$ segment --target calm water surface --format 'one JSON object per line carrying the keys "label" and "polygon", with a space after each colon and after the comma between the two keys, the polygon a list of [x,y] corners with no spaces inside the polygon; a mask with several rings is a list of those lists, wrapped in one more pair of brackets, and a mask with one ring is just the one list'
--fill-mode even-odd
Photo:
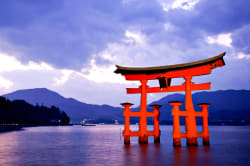
{"label": "calm water surface", "polygon": [[[131,146],[124,146],[120,131],[124,127],[119,125],[101,125],[92,127],[73,126],[57,127],[39,127],[23,128],[25,130],[0,133],[0,166],[53,166],[61,165],[70,166],[76,166],[80,165],[93,166],[134,166],[149,166],[153,165],[157,166],[185,165],[200,165],[204,166],[209,165],[223,166],[236,165],[250,166],[250,126],[210,126],[210,139],[211,143],[210,147],[203,147],[200,139],[198,147],[186,147],[184,139],[182,148],[173,148],[171,134],[172,126],[161,126],[161,142],[158,146],[153,144],[153,138],[150,137],[148,145],[141,145],[137,144],[137,138],[133,138]],[[132,126],[136,130],[136,126]]]}

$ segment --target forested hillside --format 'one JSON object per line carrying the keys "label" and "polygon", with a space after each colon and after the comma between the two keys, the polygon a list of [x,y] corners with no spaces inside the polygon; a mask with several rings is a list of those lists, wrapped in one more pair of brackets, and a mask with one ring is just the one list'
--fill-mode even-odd
{"label": "forested hillside", "polygon": [[59,123],[63,125],[68,124],[70,120],[67,114],[63,111],[62,111],[57,107],[53,106],[49,107],[36,105],[36,106],[30,104],[23,100],[15,100],[11,101],[3,97],[0,97],[0,124],[16,123],[21,124],[30,124],[34,125],[45,124],[59,124]]}

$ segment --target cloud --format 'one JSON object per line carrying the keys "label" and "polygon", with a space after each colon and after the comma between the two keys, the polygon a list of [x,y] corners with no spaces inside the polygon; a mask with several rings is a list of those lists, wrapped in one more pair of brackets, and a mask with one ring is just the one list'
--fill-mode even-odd
{"label": "cloud", "polygon": [[166,12],[168,12],[170,10],[180,9],[185,10],[192,10],[199,1],[200,0],[167,0],[169,1],[163,0],[158,0],[158,2],[162,5],[162,9]]}
{"label": "cloud", "polygon": [[[95,61],[94,58],[91,62],[90,68],[87,69],[87,70],[83,68],[82,71],[84,73],[80,74],[80,75],[85,78],[92,81],[99,83],[127,83],[123,77],[114,73],[114,72],[116,68],[113,64],[111,65],[101,65],[97,66]],[[110,54],[105,54],[108,55]]]}
{"label": "cloud", "polygon": [[67,82],[74,71],[70,70],[61,70],[60,72],[62,76],[58,78],[59,77],[54,78],[54,82],[56,82],[54,84],[55,86],[59,86],[65,84]]}
{"label": "cloud", "polygon": [[13,86],[13,82],[12,82],[9,80],[1,76],[0,77],[0,86],[1,90],[2,88],[7,90],[11,88]]}
{"label": "cloud", "polygon": [[[54,75],[53,82],[54,80],[54,84],[51,85],[59,86],[65,83],[69,78],[72,73],[75,72],[77,73],[77,71],[62,69],[56,69],[54,68],[50,65],[45,62],[35,63],[37,62],[29,61],[28,63],[24,64],[20,61],[14,57],[7,54],[4,54],[0,53],[0,83],[3,89],[7,90],[11,88],[12,86],[16,85],[16,78],[10,76],[14,73],[22,73],[20,72],[27,73],[49,73],[53,75]],[[13,74],[18,78],[23,79],[23,74],[17,75]],[[29,82],[32,76],[28,76],[30,78],[23,82]],[[6,79],[6,77],[12,79],[13,81]],[[1,74],[6,76],[2,78]],[[39,86],[39,82],[38,84],[37,81],[33,81],[36,82]],[[30,85],[30,83],[27,84]]]}
{"label": "cloud", "polygon": [[18,60],[15,57],[0,53],[0,73],[2,72],[18,70],[53,70],[53,67],[48,64],[44,62],[37,63],[32,61],[27,62],[29,63],[23,64]]}
{"label": "cloud", "polygon": [[245,54],[241,52],[238,53],[236,58],[239,59],[250,59],[250,54]]}
{"label": "cloud", "polygon": [[153,31],[151,23],[156,23],[162,19],[161,12],[157,11],[160,6],[157,2],[151,2],[133,1],[124,4],[120,1],[107,0],[103,1],[96,0],[90,1],[82,1],[78,0],[73,3],[66,0],[62,1],[52,1],[50,4],[45,1],[40,2],[34,1],[28,1],[24,2],[18,1],[7,1],[1,4],[0,13],[1,17],[6,17],[0,20],[0,39],[9,45],[9,48],[0,46],[0,50],[9,53],[14,50],[19,53],[18,58],[24,62],[30,60],[38,62],[45,61],[56,67],[63,68],[80,69],[92,59],[92,55],[104,49],[108,43],[118,41],[123,37],[124,32],[127,27],[145,27],[145,31]]}
{"label": "cloud", "polygon": [[[170,1],[159,0],[157,1],[140,1],[136,0],[116,1],[110,0],[100,1],[96,0],[90,1],[83,1],[77,0],[72,3],[66,0],[59,1],[55,0],[49,2],[45,1],[40,2],[34,1],[7,1],[1,4],[0,13],[1,17],[5,17],[0,21],[0,41],[6,45],[0,45],[0,50],[11,54],[24,62],[31,60],[38,63],[42,61],[50,64],[57,68],[66,68],[76,70],[87,68],[94,57],[97,64],[108,63],[108,60],[102,61],[96,54],[108,48],[110,43],[118,43],[128,35],[126,32],[135,32],[140,33],[146,36],[149,44],[169,44],[176,48],[185,50],[191,47],[199,47],[201,40],[208,36],[212,37],[221,34],[227,34],[232,33],[232,38],[237,40],[233,32],[250,22],[248,6],[250,1],[234,1],[230,2],[225,0],[217,1],[180,0]],[[164,10],[164,4],[170,7],[166,13]],[[239,47],[238,45],[233,43],[234,46]]]}
{"label": "cloud", "polygon": [[248,36],[250,36],[250,23],[249,23],[234,31],[233,36],[232,34],[233,43],[232,43],[234,47],[236,50],[236,51],[245,53],[246,54],[250,54],[250,40]]}
{"label": "cloud", "polygon": [[[95,55],[107,49],[110,43],[120,43],[121,39],[128,38],[130,32],[136,33],[146,36],[149,45],[171,45],[171,47],[185,51],[189,48],[198,47],[203,39],[208,36],[213,37],[222,34],[227,34],[232,33],[232,38],[235,38],[233,32],[249,21],[248,1],[244,1],[240,3],[236,1],[231,2],[225,1],[209,1],[187,0],[163,1],[164,0],[152,1],[140,1],[136,0],[122,1],[114,1],[110,0],[102,1],[95,0],[91,1],[76,1],[73,3],[65,0],[59,1],[54,0],[50,3],[31,1],[22,2],[18,1],[10,1],[3,3],[1,12],[5,12],[0,15],[9,18],[0,20],[0,41],[7,43],[8,47],[0,45],[0,50],[8,53],[15,52],[11,56],[15,56],[23,62],[31,60],[38,63],[42,61],[50,64],[57,68],[64,68],[76,70],[89,67],[93,58],[97,64],[108,64],[110,61]],[[170,5],[167,13],[163,9],[164,4]],[[145,50],[137,50],[140,51],[145,52]]]}
{"label": "cloud", "polygon": [[232,47],[231,44],[232,42],[231,33],[226,33],[228,34],[220,34],[216,36],[208,36],[207,38],[207,42],[210,44],[218,44],[228,47]]}
{"label": "cloud", "polygon": [[240,1],[226,1],[228,0],[214,1],[204,0],[198,2],[195,7],[195,10],[188,11],[184,10],[172,10],[167,13],[169,18],[166,18],[175,25],[182,27],[187,33],[188,31],[191,33],[198,30],[206,31],[211,35],[221,33],[227,33],[235,29],[239,28],[243,25],[249,22],[250,20],[249,16],[250,12],[248,9],[250,2],[246,0]]}

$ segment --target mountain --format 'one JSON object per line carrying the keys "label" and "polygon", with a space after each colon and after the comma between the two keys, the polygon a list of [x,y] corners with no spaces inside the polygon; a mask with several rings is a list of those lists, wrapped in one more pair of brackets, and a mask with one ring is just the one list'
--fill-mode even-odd
{"label": "mountain", "polygon": [[[18,99],[22,99],[32,104],[36,104],[41,105],[50,106],[54,105],[65,111],[70,117],[73,122],[78,122],[84,119],[84,118],[97,120],[102,121],[114,122],[114,120],[119,120],[121,123],[123,120],[122,112],[123,108],[119,107],[114,107],[107,105],[97,105],[84,103],[76,100],[72,98],[65,98],[57,93],[44,88],[38,88],[36,89],[19,90],[5,95],[3,96],[11,100]],[[209,108],[209,122],[224,121],[250,121],[250,90],[219,90],[221,91],[200,92],[192,94],[195,110],[201,110],[196,104],[204,102],[212,104]],[[164,97],[157,101],[152,102],[151,104],[159,104],[163,106],[160,109],[161,116],[160,117],[160,121],[167,121],[172,120],[171,111],[172,107],[167,103],[174,100],[185,101],[185,97],[184,94],[172,94]],[[184,103],[180,108],[184,111]],[[137,108],[133,108],[133,110],[139,110],[138,106]],[[149,106],[148,111],[152,110]]]}
{"label": "mountain", "polygon": [[49,107],[53,105],[59,107],[60,109],[65,111],[70,117],[72,122],[79,122],[86,118],[86,119],[90,119],[102,121],[109,122],[116,120],[122,121],[122,108],[109,106],[107,105],[101,105],[87,104],[76,100],[72,98],[65,98],[57,93],[49,90],[45,88],[37,88],[35,89],[28,89],[15,91],[15,92],[4,95],[3,96],[11,100],[21,99],[26,101],[34,105],[40,105],[49,106]]}
{"label": "mountain", "polygon": [[42,125],[40,124],[47,125],[54,125],[59,124],[64,125],[68,125],[70,121],[70,119],[65,112],[61,111],[58,107],[53,106],[49,108],[45,106],[40,106],[36,105],[36,106],[30,104],[23,100],[13,100],[15,101],[6,100],[6,98],[0,96],[0,124],[14,124],[19,123],[17,124],[32,125]]}

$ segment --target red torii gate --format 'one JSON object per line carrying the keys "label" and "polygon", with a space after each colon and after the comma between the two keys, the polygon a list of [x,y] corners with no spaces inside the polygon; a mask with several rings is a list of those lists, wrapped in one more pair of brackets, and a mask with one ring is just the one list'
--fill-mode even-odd
{"label": "red torii gate", "polygon": [[[140,81],[141,85],[137,88],[127,88],[127,94],[141,93],[140,112],[131,112],[130,107],[134,104],[128,103],[122,103],[121,105],[125,107],[123,114],[125,118],[123,135],[125,144],[130,144],[130,136],[139,136],[139,143],[148,143],[148,136],[154,136],[154,143],[160,143],[159,117],[160,115],[159,111],[160,105],[154,105],[150,106],[155,110],[152,112],[147,112],[147,93],[173,92],[178,91],[185,91],[185,111],[180,111],[179,106],[183,103],[179,101],[168,102],[173,106],[172,112],[173,118],[173,146],[181,146],[180,138],[187,138],[187,145],[197,145],[197,137],[203,137],[203,145],[209,145],[208,116],[208,108],[210,104],[206,103],[200,103],[199,106],[202,107],[202,112],[195,112],[192,100],[192,90],[209,90],[211,83],[194,84],[191,80],[193,76],[207,75],[211,73],[212,69],[224,66],[225,64],[223,59],[224,53],[220,54],[220,55],[207,59],[190,63],[174,65],[154,67],[126,67],[118,66],[114,73],[119,73],[123,75],[126,80],[135,81]],[[139,131],[130,131],[130,117],[139,117]],[[171,86],[171,78],[183,77],[186,81],[181,85],[175,86]],[[203,131],[199,133],[197,132],[196,123],[196,117],[203,117]],[[147,117],[154,117],[154,131],[147,131]],[[186,132],[181,134],[180,128],[180,116],[185,116],[185,124]],[[160,87],[149,87],[147,84],[148,80],[155,80],[155,78],[159,80]]]}

